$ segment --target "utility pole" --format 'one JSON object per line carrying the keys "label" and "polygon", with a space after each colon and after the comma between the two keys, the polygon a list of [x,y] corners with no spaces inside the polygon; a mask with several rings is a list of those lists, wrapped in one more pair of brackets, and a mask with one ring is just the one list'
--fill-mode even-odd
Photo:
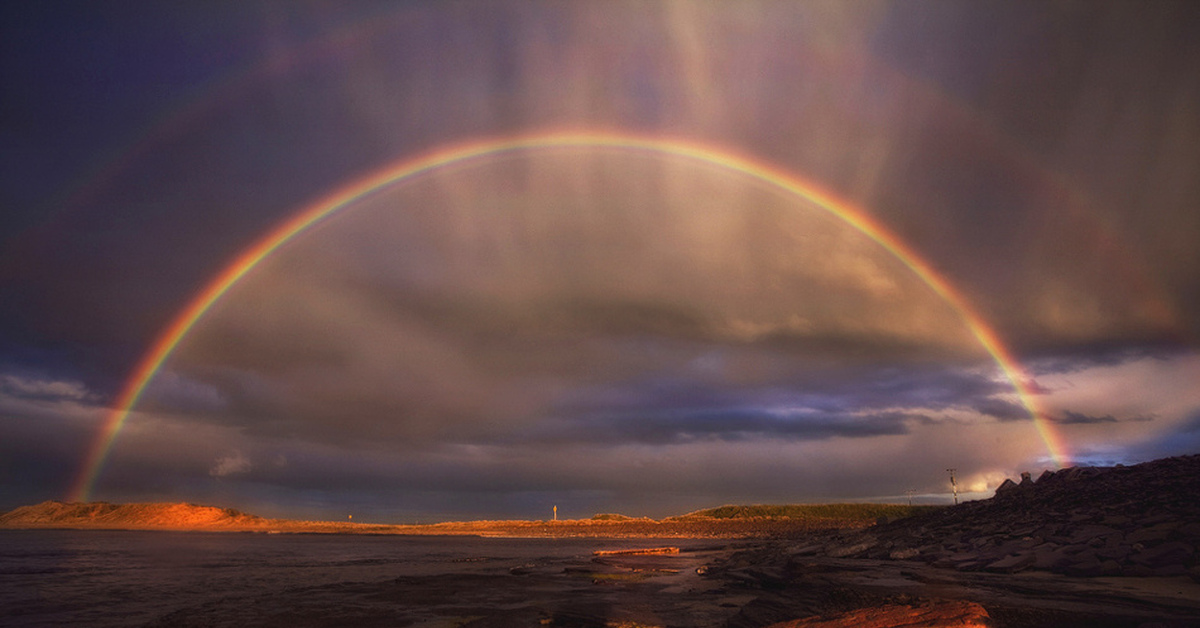
{"label": "utility pole", "polygon": [[956,468],[948,468],[947,470],[950,474],[950,481],[951,481],[954,499],[954,504],[958,505],[957,487],[955,475]]}

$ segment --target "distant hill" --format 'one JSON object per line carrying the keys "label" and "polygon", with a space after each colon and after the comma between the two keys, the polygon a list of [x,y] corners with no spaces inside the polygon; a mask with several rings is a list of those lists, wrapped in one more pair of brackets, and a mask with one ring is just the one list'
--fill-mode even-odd
{"label": "distant hill", "polygon": [[105,502],[73,503],[47,501],[36,505],[21,507],[0,515],[0,527],[18,528],[47,527],[90,528],[153,528],[196,529],[219,528],[252,528],[268,524],[269,520],[232,509],[225,509],[209,506],[181,503],[150,503],[114,504]]}
{"label": "distant hill", "polygon": [[577,521],[475,521],[414,525],[365,524],[346,521],[328,522],[267,519],[230,509],[183,503],[114,504],[105,502],[75,503],[48,501],[0,514],[0,528],[24,529],[28,528],[245,531],[305,533],[521,536],[647,537],[700,538],[794,538],[817,531],[863,528],[883,519],[890,520],[909,515],[919,509],[903,506],[868,504],[849,504],[782,506],[727,506],[659,520],[608,513]]}

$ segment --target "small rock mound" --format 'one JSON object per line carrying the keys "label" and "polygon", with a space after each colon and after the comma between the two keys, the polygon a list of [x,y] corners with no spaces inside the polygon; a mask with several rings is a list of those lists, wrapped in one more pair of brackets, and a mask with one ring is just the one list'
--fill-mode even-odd
{"label": "small rock mound", "polygon": [[1164,459],[1126,467],[1075,467],[1042,474],[1035,482],[1026,473],[1020,483],[1006,481],[991,499],[966,503],[884,525],[836,540],[823,550],[827,555],[915,560],[964,571],[1016,572],[1033,569],[1075,576],[1190,576],[1200,581],[1200,489],[1200,455]]}
{"label": "small rock mound", "polygon": [[891,604],[854,610],[827,617],[814,617],[773,624],[768,628],[978,628],[990,627],[988,612],[978,604],[966,601],[931,601],[919,606]]}
{"label": "small rock mound", "polygon": [[600,513],[592,516],[591,521],[632,521],[636,519],[635,517],[628,516],[616,513]]}

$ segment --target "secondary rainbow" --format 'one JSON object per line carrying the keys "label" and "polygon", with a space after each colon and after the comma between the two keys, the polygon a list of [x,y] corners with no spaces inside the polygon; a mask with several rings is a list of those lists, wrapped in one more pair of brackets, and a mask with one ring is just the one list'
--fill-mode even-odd
{"label": "secondary rainbow", "polygon": [[874,218],[809,181],[766,162],[730,150],[683,139],[646,136],[620,132],[545,132],[467,142],[438,149],[395,163],[349,183],[304,208],[260,238],[217,275],[177,315],[138,362],[103,423],[101,432],[91,447],[68,497],[70,501],[87,501],[116,437],[149,383],[179,343],[215,302],[261,261],[298,234],[354,202],[393,185],[406,182],[437,169],[512,152],[557,148],[633,150],[693,160],[738,172],[793,194],[825,209],[879,244],[902,262],[958,313],[966,326],[1001,369],[1032,418],[1052,460],[1061,467],[1067,464],[1067,456],[1060,438],[1042,412],[1025,373],[997,335],[957,289],[916,252]]}

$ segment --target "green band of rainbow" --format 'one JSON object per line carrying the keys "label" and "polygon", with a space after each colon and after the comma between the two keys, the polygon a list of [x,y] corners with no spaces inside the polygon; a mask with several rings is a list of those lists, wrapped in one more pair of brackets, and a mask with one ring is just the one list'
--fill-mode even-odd
{"label": "green band of rainbow", "polygon": [[79,476],[67,498],[72,501],[87,501],[107,456],[126,419],[152,379],[181,340],[214,303],[257,264],[295,236],[340,209],[387,186],[402,182],[445,166],[516,151],[557,148],[628,149],[688,159],[736,171],[811,202],[834,215],[879,244],[910,269],[959,314],[969,330],[1000,367],[1033,420],[1052,460],[1061,467],[1068,461],[1060,438],[1041,412],[1022,369],[991,328],[952,285],[909,246],[866,213],[801,178],[765,162],[726,150],[687,140],[638,135],[619,132],[588,132],[544,132],[497,139],[477,140],[440,149],[393,164],[342,187],[305,208],[256,241],[204,287],[173,320],[144,355],[121,390],[85,460]]}

